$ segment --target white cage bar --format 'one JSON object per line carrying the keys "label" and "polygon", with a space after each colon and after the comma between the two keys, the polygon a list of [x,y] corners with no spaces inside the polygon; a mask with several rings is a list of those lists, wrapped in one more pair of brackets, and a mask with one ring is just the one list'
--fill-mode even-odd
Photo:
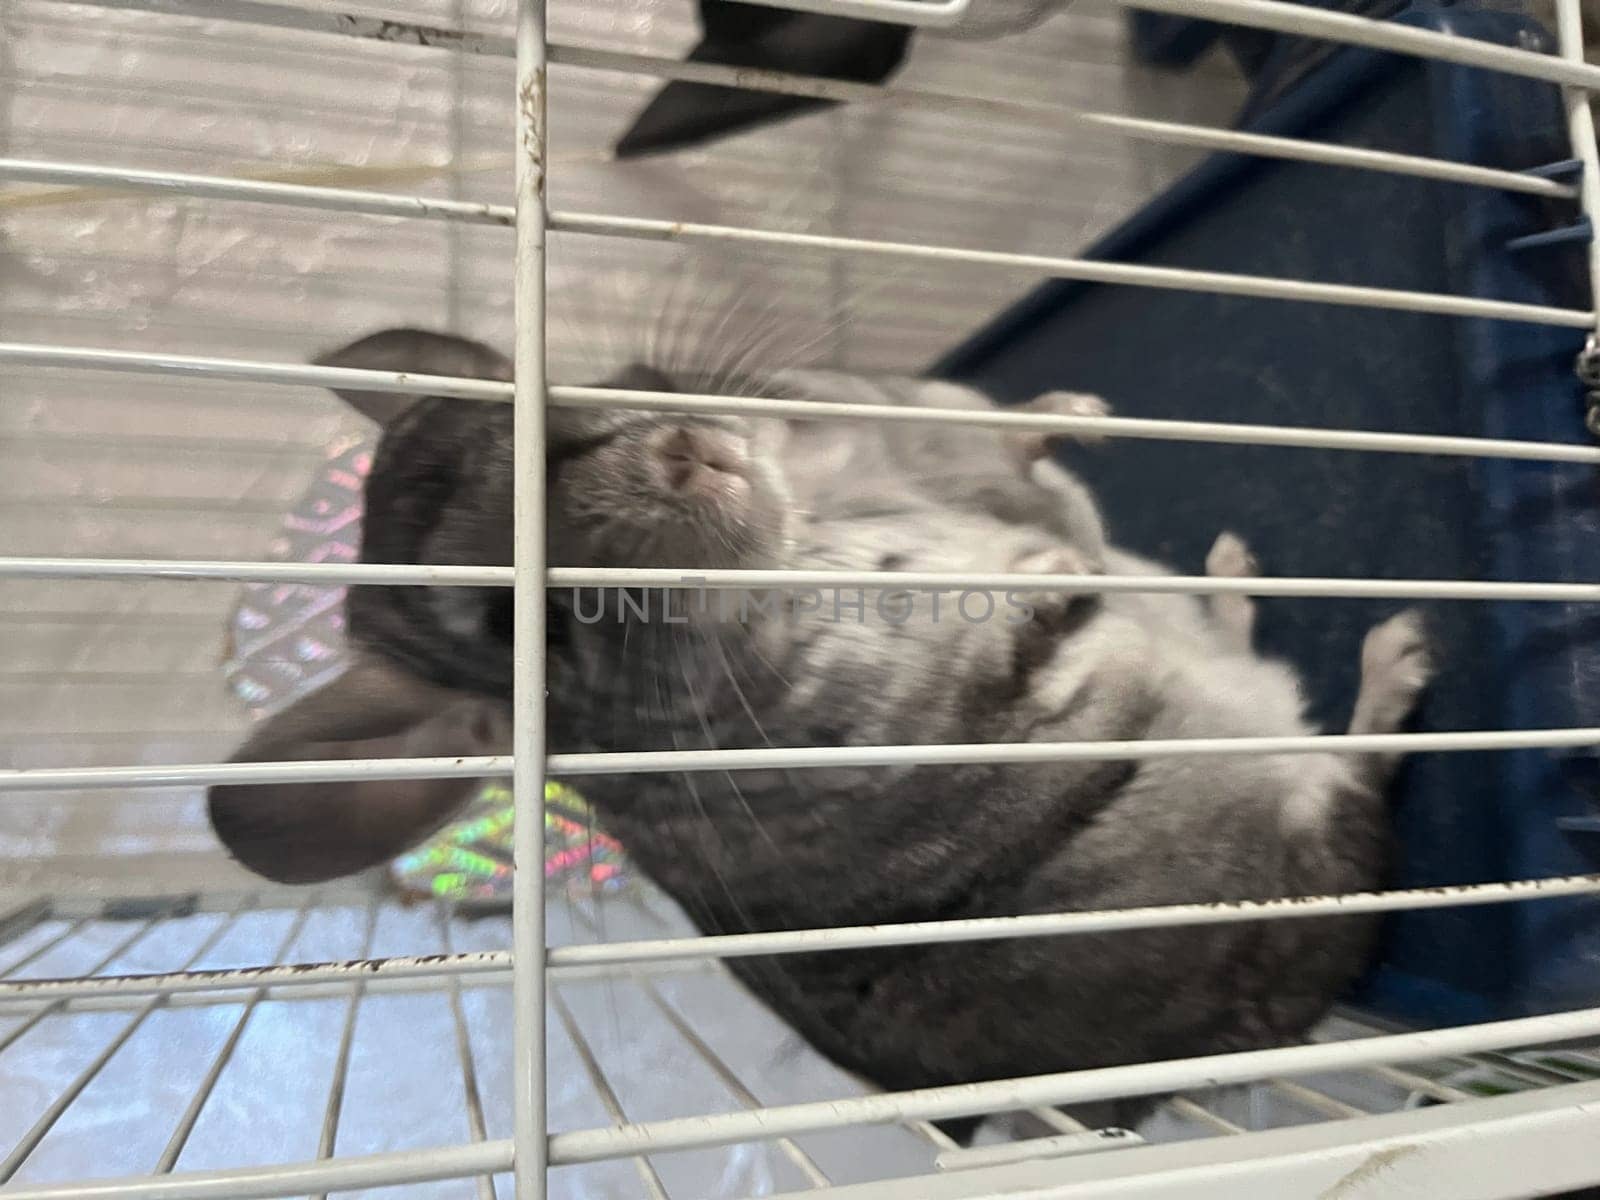
{"label": "white cage bar", "polygon": [[[337,1047],[322,1127],[319,1134],[317,1159],[324,1161],[333,1158],[348,1077],[357,1018],[368,987],[368,982],[361,978],[351,988]],[[378,906],[374,901],[368,908],[366,924],[362,939],[362,957],[370,957],[378,916]],[[460,975],[451,975],[452,989],[460,988]],[[326,1200],[325,1192],[317,1200]]]}
{"label": "white cage bar", "polygon": [[[1569,86],[1563,90],[1568,128],[1574,157],[1581,166],[1578,182],[1580,206],[1591,226],[1587,254],[1592,301],[1600,310],[1600,151],[1589,93],[1583,89]],[[1554,0],[1559,52],[1566,61],[1584,64],[1584,41],[1580,0]]]}
{"label": "white cage bar", "polygon": [[548,225],[552,230],[670,242],[780,246],[794,249],[940,263],[951,263],[1091,282],[1456,316],[1506,320],[1587,329],[1593,322],[1592,312],[1521,303],[1363,286],[1334,284],[1179,268],[826,235],[756,229],[692,222],[575,213],[551,212]]}
{"label": "white cage bar", "polygon": [[896,1122],[911,1118],[946,1119],[1113,1098],[1143,1096],[1359,1067],[1414,1062],[1541,1041],[1556,1042],[1600,1035],[1600,1008],[1469,1026],[1236,1053],[872,1095],[693,1118],[665,1120],[612,1129],[593,1129],[551,1136],[550,1162],[573,1163],[629,1155],[704,1147],[860,1125]]}
{"label": "white cage bar", "polygon": [[545,468],[544,415],[546,372],[545,258],[547,141],[545,0],[517,0],[515,149],[516,239],[514,265],[515,347],[513,552],[514,556],[513,737],[514,849],[513,904],[513,1168],[517,1200],[542,1200],[546,1195],[547,1171],[545,914],[543,863],[545,758]]}
{"label": "white cage bar", "polygon": [[[1588,750],[1600,743],[1599,728],[1382,734],[1348,734],[1043,743],[979,743],[587,753],[559,753],[543,759],[551,776],[580,777],[585,775],[885,766],[909,764],[1031,763],[1098,760],[1111,761],[1235,755],[1406,752],[1457,753],[1515,749]],[[314,760],[301,762],[179,765],[166,767],[47,768],[0,771],[0,792],[67,790],[96,786],[129,787],[224,783],[238,785],[283,782],[499,777],[516,773],[514,760],[488,755],[480,758]]]}
{"label": "white cage bar", "polygon": [[[1555,198],[1576,198],[1580,192],[1572,185],[1528,173],[1481,167],[1448,160],[1116,114],[826,81],[820,85],[813,78],[765,73],[758,77],[762,91],[811,97],[820,92],[837,93],[837,101],[859,100],[897,109],[995,112],[1042,125],[1082,124],[1138,141],[1208,149],[1438,180]],[[114,194],[149,194],[295,206],[378,216],[447,220],[508,227],[515,220],[510,206],[354,189],[75,163],[0,157],[0,179],[25,184],[57,184]],[[646,70],[667,78],[750,86],[750,74],[724,67],[588,48],[551,46],[552,63],[622,71]]]}
{"label": "white cage bar", "polygon": [[[172,1171],[206,1104],[237,1048],[258,1007],[267,995],[266,988],[257,987],[249,995],[178,1121],[154,1168],[155,1174],[165,1174]],[[300,907],[278,944],[272,961],[283,963],[299,939],[318,897],[313,893]]]}
{"label": "white cage bar", "polygon": [[[1207,576],[902,572],[822,570],[710,569],[696,572],[658,568],[551,568],[543,574],[547,588],[666,588],[682,590],[751,590],[841,588],[955,592],[966,590],[1067,591],[1205,595],[1234,594],[1264,596],[1588,603],[1600,600],[1600,584],[1511,581],[1288,577],[1227,578]],[[0,558],[0,579],[83,579],[142,578],[173,581],[296,582],[327,585],[372,584],[399,586],[511,586],[513,568],[392,565],[25,557]]]}
{"label": "white cage bar", "polygon": [[[548,402],[555,407],[612,408],[770,417],[787,419],[867,421],[957,425],[1017,432],[1043,432],[1091,438],[1124,438],[1468,457],[1505,458],[1535,461],[1600,463],[1600,447],[1563,443],[1290,426],[1107,416],[1094,417],[1005,411],[965,411],[916,406],[905,407],[563,385],[548,388]],[[509,402],[513,396],[510,384],[464,378],[125,351],[0,343],[0,362],[51,368],[101,370],[290,386],[318,386]],[[398,570],[362,564],[363,570]]]}
{"label": "white cage bar", "polygon": [[[1128,930],[1226,924],[1534,901],[1565,896],[1600,894],[1600,876],[1586,875],[1499,883],[1255,901],[1226,902],[742,934],[574,945],[545,951],[543,958],[549,970],[566,979],[596,968],[651,967],[683,961],[991,940],[1065,936]],[[443,954],[139,975],[88,976],[59,979],[0,980],[0,1004],[31,1002],[44,1005],[40,1013],[73,1001],[155,995],[171,996],[207,992],[250,993],[277,986],[306,990],[325,983],[365,987],[393,981],[500,977],[512,964],[512,954],[503,951],[447,952]]]}

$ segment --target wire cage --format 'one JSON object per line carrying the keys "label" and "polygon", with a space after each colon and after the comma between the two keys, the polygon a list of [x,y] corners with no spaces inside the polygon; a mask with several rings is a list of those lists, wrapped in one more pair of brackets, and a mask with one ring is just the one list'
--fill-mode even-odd
{"label": "wire cage", "polygon": [[[1373,1012],[1341,1014],[1303,1046],[879,1094],[823,1062],[731,982],[719,963],[732,957],[1374,913],[1424,913],[1541,905],[1600,893],[1600,877],[1581,872],[1295,899],[701,937],[648,886],[633,905],[605,910],[545,889],[546,783],[605,773],[943,764],[1398,749],[1439,753],[1592,750],[1600,731],[1589,727],[1430,730],[1409,734],[1153,741],[545,754],[545,586],[680,586],[681,571],[573,568],[544,561],[542,414],[546,404],[817,417],[809,402],[571,386],[552,366],[546,335],[546,234],[742,249],[825,260],[975,270],[1010,280],[1049,277],[1112,290],[1334,306],[1592,334],[1593,305],[1308,279],[1097,254],[1077,257],[548,206],[559,167],[546,121],[547,68],[692,80],[832,100],[862,111],[913,111],[1049,130],[1082,126],[1119,139],[1542,199],[1572,226],[1556,243],[1588,247],[1588,280],[1600,279],[1600,255],[1585,225],[1600,208],[1600,159],[1588,99],[1600,69],[1585,62],[1578,0],[1556,0],[1556,52],[1269,0],[1141,0],[1133,6],[1481,70],[1560,90],[1571,162],[1495,165],[1251,126],[1236,129],[942,90],[741,71],[549,37],[544,0],[517,0],[514,35],[272,0],[93,0],[82,12],[293,33],[309,55],[332,38],[515,63],[515,87],[500,98],[515,115],[514,203],[365,190],[318,181],[119,167],[110,152],[81,159],[0,157],[0,180],[309,213],[506,228],[514,239],[515,384],[223,357],[23,340],[0,342],[5,377],[70,369],[115,382],[141,376],[261,389],[368,384],[410,394],[510,402],[516,415],[515,564],[504,567],[17,555],[0,559],[0,580],[36,580],[61,590],[120,580],[148,589],[229,584],[512,587],[517,738],[510,757],[278,763],[19,764],[0,772],[0,792],[31,797],[275,781],[510,777],[517,813],[511,910],[394,902],[360,881],[303,891],[146,873],[83,884],[83,866],[15,873],[0,896],[0,1194],[22,1200],[76,1197],[281,1197],[403,1188],[416,1195],[826,1195],[840,1197],[1445,1195],[1464,1198],[1551,1195],[1600,1184],[1593,1115],[1600,1085],[1600,1009],[1582,1006],[1432,1028],[1383,1023]],[[1341,455],[1593,466],[1600,449],[1564,432],[1536,438],[1153,417],[1089,418],[839,405],[827,417],[1007,427],[1145,441],[1317,449]],[[1533,605],[1594,603],[1600,583],[1403,577],[1093,577],[1098,590]],[[803,0],[802,10],[956,26],[973,0]],[[1139,1131],[1085,1127],[1057,1106],[1146,1094],[1170,1097]],[[883,581],[856,573],[705,572],[707,586],[864,586]],[[1015,1133],[957,1146],[933,1121],[1009,1113]],[[1087,576],[939,576],[929,586],[1083,587]],[[946,371],[979,378],[987,337],[945,362]]]}

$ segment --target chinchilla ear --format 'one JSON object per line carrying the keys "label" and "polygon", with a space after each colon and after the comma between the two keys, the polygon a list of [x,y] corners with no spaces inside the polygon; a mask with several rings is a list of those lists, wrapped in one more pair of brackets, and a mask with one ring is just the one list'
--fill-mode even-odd
{"label": "chinchilla ear", "polygon": [[[321,882],[381,865],[430,836],[457,813],[485,783],[483,779],[455,777],[445,779],[212,786],[208,796],[209,817],[217,835],[240,865],[274,882],[299,884]],[[503,703],[422,683],[380,659],[361,659],[335,681],[267,719],[232,759],[236,762],[301,761],[344,759],[466,757],[510,753],[510,721]]]}
{"label": "chinchilla ear", "polygon": [[[414,328],[395,328],[374,333],[314,359],[315,365],[485,379],[509,382],[512,378],[511,360],[486,345],[465,338]],[[351,406],[383,427],[388,425],[420,397],[403,393],[360,391],[337,388],[333,392]]]}

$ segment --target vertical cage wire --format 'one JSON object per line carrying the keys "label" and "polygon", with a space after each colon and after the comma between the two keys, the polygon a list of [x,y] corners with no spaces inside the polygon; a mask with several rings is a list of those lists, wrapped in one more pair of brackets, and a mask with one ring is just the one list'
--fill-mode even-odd
{"label": "vertical cage wire", "polygon": [[[457,1056],[460,1067],[468,1128],[472,1141],[478,1145],[487,1140],[486,1124],[475,1059],[463,1001],[463,990],[459,976],[451,976],[448,982],[448,997],[455,1037]],[[435,912],[442,952],[448,956],[455,952],[450,926],[454,908],[439,902]],[[490,1176],[479,1175],[475,1181],[476,1200],[496,1200]]]}
{"label": "vertical cage wire", "polygon": [[29,898],[24,898],[0,908],[0,948],[16,938],[25,936],[51,919],[58,916],[51,901]]}
{"label": "vertical cage wire", "polygon": [[[760,1099],[726,1060],[647,974],[630,972],[626,977],[735,1099],[747,1110],[758,1110],[764,1107]],[[790,1138],[782,1137],[773,1141],[778,1149],[801,1173],[813,1189],[831,1187],[833,1183],[812,1156]],[[569,911],[593,940],[603,940],[603,929],[582,909],[575,906]],[[932,1134],[931,1140],[936,1149],[951,1149],[957,1144],[925,1122],[919,1124]],[[576,1045],[582,1035],[563,1017],[580,1055],[586,1053],[586,1047]],[[552,1001],[561,1004],[559,988],[552,985]],[[911,1126],[913,1132],[922,1133],[922,1129]]]}
{"label": "vertical cage wire", "polygon": [[1201,1126],[1211,1133],[1230,1136],[1245,1133],[1245,1128],[1214,1112],[1187,1096],[1176,1096],[1167,1101],[1167,1107],[1180,1118]]}
{"label": "vertical cage wire", "polygon": [[515,245],[514,268],[514,542],[513,785],[515,805],[513,899],[513,1167],[516,1200],[545,1200],[548,1132],[545,1065],[546,985],[543,856],[543,803],[545,764],[545,650],[544,407],[546,396],[545,288],[546,162],[546,0],[518,0],[516,35]]}
{"label": "vertical cage wire", "polygon": [[[1591,307],[1600,310],[1600,205],[1600,147],[1597,143],[1590,93],[1586,89],[1565,85],[1563,92],[1569,133],[1574,156],[1580,162],[1578,199],[1583,216],[1589,221],[1591,232],[1587,247],[1587,258],[1591,288]],[[1563,59],[1584,64],[1584,41],[1581,0],[1555,0],[1559,54]],[[1600,336],[1600,314],[1594,331],[1591,335],[1591,347]]]}
{"label": "vertical cage wire", "polygon": [[[84,978],[94,977],[149,935],[173,915],[173,909],[169,906],[165,911],[145,918],[125,937],[121,939],[107,952],[84,971]],[[62,1010],[66,1003],[66,998],[59,998],[42,1005],[29,1016],[0,1037],[0,1052],[4,1051],[51,1015]]]}
{"label": "vertical cage wire", "polygon": [[[144,1001],[98,1053],[57,1096],[24,1134],[0,1164],[0,1186],[10,1181],[67,1110],[122,1048],[167,1001],[167,996],[155,995]],[[219,922],[182,962],[179,969],[187,969],[203,959],[227,933],[233,929],[252,902],[241,902]]]}
{"label": "vertical cage wire", "polygon": [[25,969],[49,953],[57,947],[75,937],[93,918],[85,914],[69,922],[62,930],[45,940],[0,972],[0,979],[18,976]]}
{"label": "vertical cage wire", "polygon": [[[343,1019],[326,1102],[317,1155],[318,1161],[325,1161],[333,1157],[348,1079],[357,1020],[366,992],[366,980],[357,980],[351,989]],[[360,945],[360,956],[365,958],[370,956],[375,937],[380,908],[375,898],[367,905],[363,936]],[[322,1192],[313,1200],[328,1200],[327,1192]]]}
{"label": "vertical cage wire", "polygon": [[[155,1174],[167,1174],[173,1170],[218,1082],[232,1059],[258,1008],[267,995],[266,987],[258,987],[249,994],[223,1042],[217,1051],[179,1120],[155,1167]],[[300,906],[273,954],[274,963],[285,963],[321,897],[314,892]]]}
{"label": "vertical cage wire", "polygon": [[[631,1122],[621,1101],[600,1063],[597,1055],[558,988],[551,988],[548,997],[550,1005],[575,1051],[593,1090],[616,1128],[628,1126]],[[665,1185],[655,1167],[645,1155],[635,1155],[631,1160],[649,1200],[669,1200]]]}
{"label": "vertical cage wire", "polygon": [[1298,1103],[1323,1117],[1336,1120],[1360,1117],[1370,1115],[1367,1111],[1347,1103],[1302,1083],[1278,1077],[1264,1080],[1265,1086],[1283,1096]]}
{"label": "vertical cage wire", "polygon": [[[631,979],[656,1009],[743,1107],[753,1110],[764,1107],[759,1098],[663,993],[649,977],[635,974]],[[812,1187],[823,1188],[831,1186],[831,1181],[812,1157],[791,1138],[778,1138],[775,1143],[780,1151],[800,1170]]]}

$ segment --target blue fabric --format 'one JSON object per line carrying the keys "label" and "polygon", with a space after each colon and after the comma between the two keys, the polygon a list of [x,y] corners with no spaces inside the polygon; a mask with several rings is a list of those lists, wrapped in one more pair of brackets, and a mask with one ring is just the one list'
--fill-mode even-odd
{"label": "blue fabric", "polygon": [[[1581,330],[1056,281],[1044,285],[931,368],[1015,401],[1057,387],[1100,392],[1121,414],[1588,442],[1573,364]],[[1230,527],[1250,542],[1270,575],[1600,580],[1600,490],[1592,468],[1572,465],[1120,440],[1108,448],[1070,451],[1070,463],[1101,495],[1115,539],[1130,548],[1196,574],[1217,531]],[[1578,214],[1570,202],[1325,166],[1215,155],[1088,252],[1094,258],[1486,296],[1579,308],[1589,306],[1582,242],[1555,240],[1508,250],[1507,242],[1573,224]],[[1570,156],[1557,88],[1488,72],[1347,48],[1332,55],[1249,124],[1249,128],[1522,170]],[[1600,903],[1575,899],[1407,914],[1389,920],[1380,961],[1358,1000],[1378,1015],[1421,1024],[1460,1022],[1600,1003]],[[1600,769],[1537,752],[1415,756],[1399,780],[1396,821],[1403,845],[1394,885],[1444,885],[1591,871],[1600,867],[1600,836],[1570,819],[1594,813]],[[1418,725],[1432,730],[1600,725],[1600,611],[1595,606],[1450,602],[1427,606],[1442,665]],[[1261,603],[1259,646],[1298,665],[1329,730],[1349,719],[1363,631],[1400,606],[1384,602],[1276,599]],[[1543,30],[1519,15],[1427,6],[1411,7],[1399,20],[1503,43],[1549,45]]]}

